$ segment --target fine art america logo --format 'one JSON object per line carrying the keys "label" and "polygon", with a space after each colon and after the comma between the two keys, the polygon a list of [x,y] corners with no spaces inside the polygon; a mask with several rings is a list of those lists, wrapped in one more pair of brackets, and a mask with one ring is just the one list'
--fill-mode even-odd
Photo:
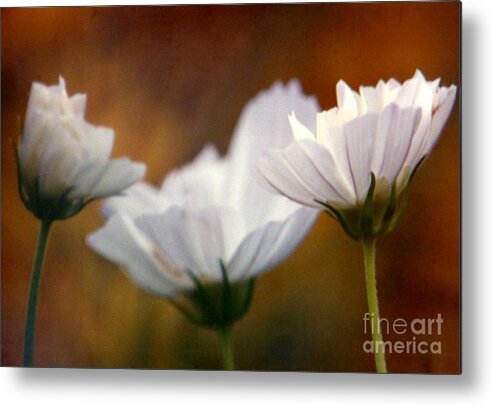
{"label": "fine art america logo", "polygon": [[395,334],[407,337],[412,334],[412,338],[404,340],[392,340],[374,341],[370,339],[363,342],[363,350],[367,353],[381,352],[385,353],[428,354],[441,354],[441,342],[435,338],[442,335],[442,325],[444,321],[440,313],[434,318],[418,318],[414,319],[409,322],[402,318],[398,318],[392,321],[385,318],[376,318],[373,313],[365,313],[363,318],[364,330],[365,335],[371,335],[376,332],[382,334],[384,337]]}

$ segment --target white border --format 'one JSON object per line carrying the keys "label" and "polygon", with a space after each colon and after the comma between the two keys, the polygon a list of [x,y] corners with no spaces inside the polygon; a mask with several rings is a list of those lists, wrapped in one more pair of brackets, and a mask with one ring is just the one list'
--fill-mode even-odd
{"label": "white border", "polygon": [[[0,373],[0,400],[1,404],[54,405],[69,405],[114,404],[119,406],[132,405],[230,405],[272,404],[293,405],[339,404],[350,402],[355,404],[374,405],[459,404],[489,404],[493,398],[492,382],[493,352],[493,265],[490,259],[493,248],[492,230],[493,200],[493,130],[492,125],[493,103],[488,97],[492,90],[493,65],[492,61],[493,25],[490,2],[482,0],[464,0],[463,5],[463,255],[463,376],[400,375],[380,376],[364,374],[236,373],[209,372],[51,369],[39,370],[23,370],[19,368],[1,368]],[[50,1],[42,5],[91,5],[100,3],[92,1]],[[33,6],[40,2],[17,0],[3,0],[2,6]],[[130,1],[106,1],[105,4],[130,4]],[[164,4],[160,1],[147,0],[142,4]]]}

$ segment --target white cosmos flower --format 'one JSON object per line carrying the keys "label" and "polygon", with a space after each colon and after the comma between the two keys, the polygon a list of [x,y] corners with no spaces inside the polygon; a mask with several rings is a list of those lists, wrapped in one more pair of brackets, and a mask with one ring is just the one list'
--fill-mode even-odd
{"label": "white cosmos flower", "polygon": [[[310,207],[326,209],[340,221],[340,216],[362,208],[366,205],[377,222],[375,232],[384,232],[381,221],[386,209],[385,219],[390,220],[398,198],[407,187],[416,168],[431,151],[436,143],[454,104],[457,86],[439,87],[439,79],[429,82],[418,70],[414,77],[401,84],[393,78],[387,82],[379,81],[376,87],[361,86],[358,94],[343,81],[339,81],[336,88],[338,106],[316,114],[316,133],[305,126],[303,120],[294,109],[289,119],[295,140],[287,147],[269,151],[258,160],[254,168],[254,174],[259,183],[268,190]],[[359,224],[353,234],[360,234]]]}
{"label": "white cosmos flower", "polygon": [[60,76],[58,85],[48,86],[35,82],[32,85],[21,139],[18,148],[18,159],[21,187],[21,196],[28,207],[39,217],[45,219],[65,218],[74,214],[84,206],[87,202],[96,198],[117,194],[140,179],[146,170],[145,164],[131,162],[128,158],[110,159],[114,138],[113,129],[91,125],[85,120],[86,94],[78,94],[68,97],[64,79]]}
{"label": "white cosmos flower", "polygon": [[197,282],[205,287],[223,284],[225,276],[231,285],[250,280],[257,275],[272,268],[294,251],[314,223],[318,211],[297,204],[284,197],[274,195],[259,187],[250,175],[250,163],[263,151],[270,148],[283,148],[292,140],[287,119],[289,112],[295,110],[313,129],[315,122],[310,123],[310,117],[314,118],[318,105],[315,99],[304,96],[298,82],[293,81],[285,86],[278,83],[249,102],[243,112],[226,156],[222,158],[213,146],[206,146],[193,162],[171,173],[159,189],[145,183],[140,183],[130,188],[127,196],[108,199],[102,211],[109,219],[102,229],[88,237],[89,246],[108,259],[122,265],[137,284],[151,293],[168,298],[197,290]]}

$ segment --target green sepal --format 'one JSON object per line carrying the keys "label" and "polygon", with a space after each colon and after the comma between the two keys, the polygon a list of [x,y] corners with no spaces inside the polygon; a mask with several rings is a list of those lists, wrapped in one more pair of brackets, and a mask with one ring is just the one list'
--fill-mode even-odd
{"label": "green sepal", "polygon": [[393,231],[399,222],[403,215],[407,207],[410,191],[411,183],[417,171],[427,157],[425,154],[421,159],[411,173],[408,181],[404,189],[401,194],[399,201],[399,206],[388,227],[388,232]]}
{"label": "green sepal", "polygon": [[394,230],[406,209],[410,192],[411,183],[418,169],[426,158],[425,155],[418,163],[410,175],[407,183],[401,193],[398,193],[396,181],[393,183],[388,197],[385,201],[375,199],[376,178],[373,172],[371,175],[370,185],[363,204],[359,207],[344,209],[338,209],[329,203],[315,199],[316,203],[324,207],[325,211],[341,225],[343,229],[352,239],[359,240],[371,240]]}
{"label": "green sepal", "polygon": [[359,240],[358,233],[351,228],[348,222],[341,212],[336,209],[332,206],[327,203],[315,199],[315,202],[325,207],[326,213],[336,220],[337,220],[344,230],[352,239]]}
{"label": "green sepal", "polygon": [[389,200],[381,221],[381,226],[379,231],[378,229],[377,236],[382,235],[390,231],[390,227],[392,220],[394,216],[397,205],[397,187],[395,181],[392,186],[390,195]]}
{"label": "green sepal", "polygon": [[339,222],[346,234],[355,240],[360,240],[374,233],[374,222],[375,217],[374,212],[374,204],[373,199],[376,182],[376,178],[372,172],[369,188],[365,198],[365,202],[361,207],[343,210],[337,209],[328,203],[315,199],[315,202],[323,206],[328,214]]}
{"label": "green sepal", "polygon": [[24,188],[24,181],[20,162],[19,153],[17,145],[15,141],[12,141],[15,155],[16,166],[18,175],[17,179],[18,189],[18,193],[22,201],[27,208],[31,211],[32,211],[29,201],[28,197]]}
{"label": "green sepal", "polygon": [[190,322],[203,327],[215,330],[220,330],[229,327],[244,316],[248,312],[253,296],[255,278],[251,278],[247,280],[236,283],[231,283],[228,277],[227,270],[223,262],[220,260],[220,266],[222,278],[220,282],[208,284],[204,283],[190,270],[185,270],[193,282],[195,286],[194,290],[184,295],[185,301],[184,305],[173,299],[169,300]]}
{"label": "green sepal", "polygon": [[374,235],[374,217],[375,217],[373,200],[376,181],[375,176],[372,172],[370,184],[361,213],[360,218],[360,235],[364,238]]}

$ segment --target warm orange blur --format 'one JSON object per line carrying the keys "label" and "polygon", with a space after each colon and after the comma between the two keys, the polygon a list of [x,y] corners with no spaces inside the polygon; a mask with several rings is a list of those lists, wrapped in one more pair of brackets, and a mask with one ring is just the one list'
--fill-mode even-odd
{"label": "warm orange blur", "polygon": [[[325,110],[335,105],[335,83],[342,77],[353,87],[395,77],[402,82],[420,68],[428,79],[441,77],[444,84],[459,83],[460,4],[455,2],[304,5],[198,6],[2,9],[2,13],[2,365],[20,365],[27,295],[38,222],[23,206],[17,194],[15,164],[11,142],[18,137],[32,80],[54,85],[60,73],[66,78],[69,93],[88,93],[88,121],[114,128],[117,135],[114,156],[126,155],[148,164],[147,180],[158,184],[171,169],[192,159],[206,142],[214,142],[224,153],[243,105],[255,94],[279,79],[300,78],[306,93],[315,94]],[[116,267],[95,254],[85,244],[85,236],[102,225],[97,202],[72,219],[54,224],[41,284],[35,353],[35,366],[177,368],[220,368],[220,354],[214,334],[189,324],[170,305],[139,290]],[[251,312],[237,325],[234,334],[237,364],[240,369],[333,371],[374,371],[373,357],[361,350],[365,337],[362,318],[367,309],[361,247],[347,236],[324,214],[296,253],[272,272],[259,278]],[[458,101],[438,145],[415,178],[409,208],[397,230],[379,243],[377,254],[379,292],[382,316],[391,320],[435,317],[439,312],[444,320],[441,336],[427,337],[428,341],[442,340],[442,355],[388,354],[388,367],[391,372],[457,373],[460,364],[459,253],[460,212],[459,112]],[[413,339],[393,334],[391,340]]]}

